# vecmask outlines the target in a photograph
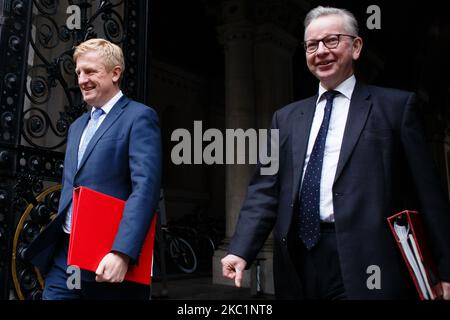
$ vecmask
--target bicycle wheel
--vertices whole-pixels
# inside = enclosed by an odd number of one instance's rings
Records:
[[[197,266],[197,258],[195,253],[193,249],[189,243],[185,240],[179,237],[175,237],[170,240],[169,246],[169,251],[170,257],[175,263],[178,268],[182,271],[186,273],[192,273],[196,270]]]
[[[208,235],[200,235],[198,241],[198,251],[201,258],[205,258],[209,259],[213,256],[216,249],[214,242],[210,236]]]

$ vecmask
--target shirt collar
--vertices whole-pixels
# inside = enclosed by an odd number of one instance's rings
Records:
[[[110,111],[117,102],[123,95],[122,91],[120,89],[119,92],[112,98],[103,106],[101,108],[104,112],[106,116]],[[92,112],[96,109],[92,108],[91,113],[92,116]]]
[[[338,91],[344,96],[348,99],[350,100],[355,86],[356,84],[356,79],[354,75],[354,74],[339,84],[334,90]],[[325,89],[319,82],[319,92],[318,96],[317,103],[322,99],[324,93],[329,90]]]

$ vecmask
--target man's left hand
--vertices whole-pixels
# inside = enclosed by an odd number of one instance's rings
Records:
[[[444,300],[450,300],[450,282],[441,282],[440,285],[442,292],[441,298]]]
[[[129,258],[127,255],[117,252],[111,252],[104,256],[99,265],[96,271],[96,282],[102,282],[119,283],[124,280],[126,273],[128,269]]]

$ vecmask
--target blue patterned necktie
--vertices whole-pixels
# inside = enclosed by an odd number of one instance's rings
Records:
[[[77,166],[78,168],[82,159],[87,146],[95,133],[97,129],[100,116],[105,112],[100,108],[95,108],[91,115],[91,118],[87,126],[84,138],[79,147],[78,154],[78,164]]]
[[[305,173],[299,197],[299,236],[308,250],[314,247],[319,240],[320,236],[320,185],[323,161],[326,138],[330,119],[334,96],[340,93],[331,89],[323,94],[327,101],[325,107],[323,120],[316,138],[309,160]]]
[[[78,168],[89,143],[96,131],[97,130],[100,117],[104,112],[101,108],[95,108],[91,114],[91,118],[88,123],[85,133],[84,137],[79,146],[77,164],[77,168]],[[70,232],[71,228],[73,204],[71,203],[67,211],[64,227],[66,231]]]

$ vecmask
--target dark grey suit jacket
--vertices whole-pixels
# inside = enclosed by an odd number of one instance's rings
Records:
[[[386,221],[388,216],[405,209],[418,209],[422,214],[442,279],[450,280],[450,210],[428,148],[417,112],[415,94],[407,92],[365,85],[357,82],[352,97],[336,174],[333,186],[333,200],[337,241],[342,274],[347,296],[352,299],[390,299],[416,297],[409,275]],[[235,232],[229,247],[229,253],[243,257],[250,265],[273,228],[274,239],[274,279],[277,298],[292,299],[303,298],[301,283],[294,268],[292,257],[296,254],[293,238],[296,234],[293,217],[298,214],[298,192],[317,96],[290,104],[273,115],[272,127],[279,129],[280,142],[279,153],[280,161],[278,174],[271,176],[261,176],[258,167],[248,188],[248,193],[239,217]],[[371,265],[378,265],[381,271],[381,289],[368,290],[366,283],[369,276],[366,269]]]

